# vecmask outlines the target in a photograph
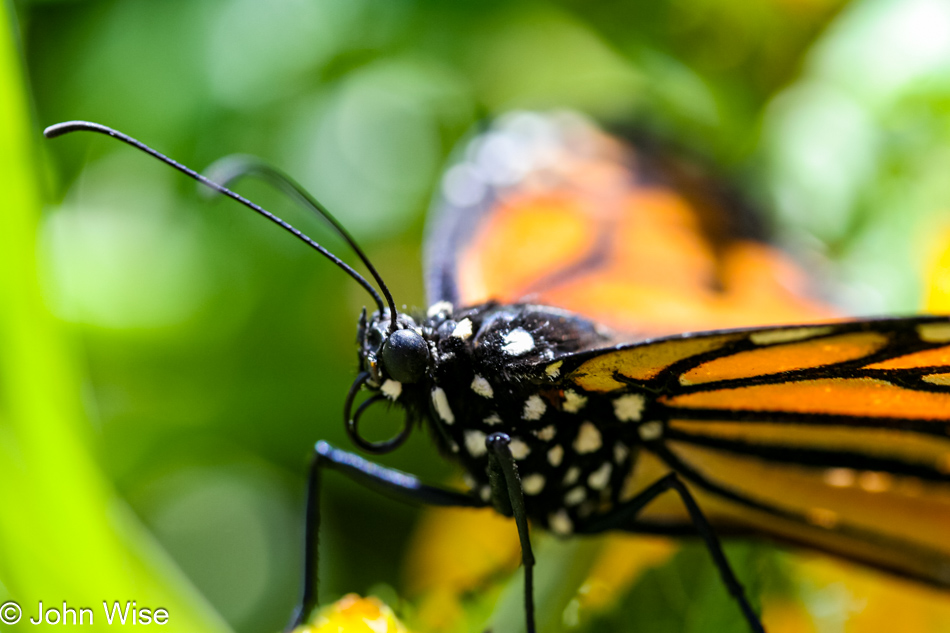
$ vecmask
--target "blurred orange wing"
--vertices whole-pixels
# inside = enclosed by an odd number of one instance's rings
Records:
[[[430,229],[427,258],[429,300],[468,306],[486,301],[539,303],[568,309],[630,336],[655,336],[690,331],[808,321],[834,316],[834,311],[811,297],[805,276],[789,259],[766,243],[756,218],[692,165],[680,164],[655,152],[639,150],[605,134],[575,114],[544,115],[519,113],[504,118],[470,143],[463,158],[445,174],[440,205]]]

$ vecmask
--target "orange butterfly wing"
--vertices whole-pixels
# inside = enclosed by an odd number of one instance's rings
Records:
[[[443,203],[430,231],[427,271],[430,304],[440,300],[466,306],[489,300],[538,303],[566,308],[627,335],[654,336],[700,330],[814,320],[831,317],[835,312],[810,296],[805,276],[788,258],[764,242],[752,215],[737,211],[736,202],[688,165],[678,164],[655,153],[640,152],[604,134],[575,115],[546,116],[523,113],[509,116],[470,144],[466,157],[447,173],[443,187]]]
[[[683,469],[714,485],[710,488],[687,480],[702,506],[723,533],[758,533],[805,545],[944,586],[950,585],[950,439],[950,346],[935,345],[905,355],[896,350],[893,328],[879,321],[862,331],[832,324],[763,330],[755,334],[713,333],[590,354],[584,371],[576,368],[569,378],[577,388],[606,394],[625,385],[614,380],[617,371],[633,381],[650,379],[709,354],[709,359],[675,375],[680,387],[660,399],[671,411],[664,446]],[[446,176],[441,207],[430,228],[427,257],[429,299],[467,306],[486,301],[543,303],[580,313],[634,340],[691,331],[828,320],[836,311],[816,300],[803,272],[769,244],[732,199],[690,168],[626,145],[572,115],[549,117],[518,113],[472,142],[465,156]],[[669,462],[643,450],[629,479],[629,495],[669,472]],[[661,525],[688,524],[681,502],[667,495],[646,508],[645,519]],[[824,367],[857,362],[891,350],[862,369],[878,376],[837,373],[808,380],[801,377]],[[947,323],[921,323],[916,342],[934,343]],[[744,339],[753,348],[719,355],[720,351]],[[841,423],[858,418],[884,420],[878,426]],[[918,472],[888,473],[889,459],[894,470],[917,464]],[[740,503],[722,491],[734,491],[754,504]],[[824,461],[824,465],[796,463],[791,457]],[[930,425],[931,432],[907,431],[914,424]],[[763,511],[755,502],[779,509],[778,513]],[[756,385],[757,375],[773,375]]]
[[[702,333],[584,353],[563,359],[558,369],[564,373],[561,391],[574,390],[573,398],[606,398],[629,404],[630,394],[653,394],[659,408],[650,409],[647,397],[635,395],[647,408],[642,412],[628,406],[622,419],[639,425],[646,447],[626,483],[624,496],[631,497],[673,468],[689,483],[710,519],[725,531],[750,531],[824,550],[940,586],[950,586],[950,435],[950,321],[940,316],[846,322],[813,326]],[[646,507],[643,518],[658,525],[689,522],[678,500],[670,496]]]

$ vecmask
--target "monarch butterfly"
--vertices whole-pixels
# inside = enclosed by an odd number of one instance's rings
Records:
[[[318,441],[309,480],[305,577],[302,602],[291,625],[299,624],[318,602],[315,579],[321,474],[326,467],[394,495],[439,506],[492,507],[516,520],[525,570],[525,618],[528,631],[534,631],[532,555],[528,521],[563,536],[612,530],[701,537],[751,630],[764,630],[720,546],[718,535],[752,532],[826,551],[934,585],[950,586],[947,495],[950,478],[950,318],[924,316],[832,322],[833,311],[812,298],[792,267],[760,240],[752,219],[726,208],[729,201],[689,173],[647,153],[638,153],[575,117],[517,115],[499,123],[471,145],[466,159],[447,172],[441,214],[430,233],[427,313],[412,316],[398,309],[387,287],[354,242],[349,240],[383,293],[309,238],[256,205],[126,136],[97,124],[67,123],[46,129],[49,137],[80,129],[106,133],[144,150],[270,218],[330,258],[364,286],[376,302],[376,312],[360,317],[358,333],[360,372],[344,402],[346,427],[355,445],[374,454],[397,449],[417,425],[426,425],[442,452],[462,466],[473,484],[467,493],[427,486],[415,478]],[[360,433],[359,422],[366,408],[384,399],[406,408],[406,425],[393,439],[372,443]],[[250,162],[225,169],[224,182],[248,173],[265,174],[330,217],[288,177]],[[356,395],[364,388],[374,393],[353,411]],[[711,322],[724,329],[683,334]],[[807,325],[767,326],[776,320]]]

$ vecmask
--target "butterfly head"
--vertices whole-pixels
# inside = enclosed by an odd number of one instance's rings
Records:
[[[411,316],[398,313],[396,327],[392,329],[388,310],[381,313],[377,312],[368,321],[365,313],[361,316],[358,335],[360,363],[362,371],[369,374],[368,387],[380,387],[388,381],[394,381],[404,385],[414,385],[420,383],[425,377],[429,367],[430,351],[421,329]]]
[[[367,452],[384,453],[395,449],[406,440],[412,427],[412,421],[424,400],[425,386],[431,365],[429,344],[423,336],[422,330],[412,317],[401,313],[397,314],[395,328],[392,323],[389,310],[376,311],[369,319],[365,312],[361,315],[358,332],[359,360],[361,371],[351,388],[345,406],[346,427],[352,441]],[[400,403],[406,409],[408,417],[403,430],[390,440],[379,442],[367,441],[359,432],[359,420],[365,409],[373,403],[383,400]],[[353,401],[357,392],[364,386],[375,393],[353,411]]]

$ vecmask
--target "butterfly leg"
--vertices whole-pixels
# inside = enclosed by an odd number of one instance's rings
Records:
[[[488,436],[486,444],[490,458],[489,475],[493,499],[501,501],[499,510],[514,517],[521,543],[525,582],[524,596],[527,633],[535,633],[535,625],[533,591],[533,568],[535,562],[529,536],[529,531],[524,502],[524,495],[516,464],[510,449],[510,437],[504,433],[495,433]]]
[[[697,531],[705,543],[728,591],[738,603],[745,619],[754,633],[765,633],[761,620],[752,608],[722,549],[721,543],[690,492],[676,473],[671,472],[644,490],[632,499],[619,506],[601,519],[587,528],[584,532],[599,532],[612,529],[621,529],[635,519],[642,509],[662,493],[673,490],[679,495],[684,504]]]
[[[423,484],[414,476],[373,463],[355,454],[335,448],[323,440],[316,444],[309,470],[306,501],[303,589],[301,599],[286,630],[290,631],[303,623],[318,604],[317,572],[318,568],[318,545],[321,514],[320,508],[321,478],[324,469],[331,469],[339,472],[355,482],[403,501],[439,506],[470,507],[486,507],[486,503],[470,495]]]

